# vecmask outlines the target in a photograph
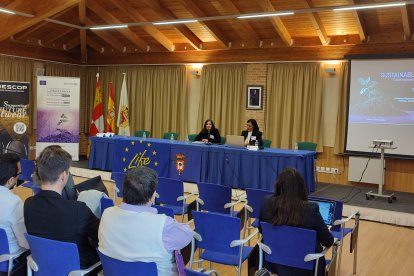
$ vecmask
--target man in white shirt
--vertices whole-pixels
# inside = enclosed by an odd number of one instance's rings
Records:
[[[20,159],[18,155],[14,153],[6,153],[1,155],[0,156],[0,228],[3,228],[6,232],[9,245],[10,253],[15,254],[21,253],[28,249],[29,247],[24,235],[26,231],[23,214],[23,203],[21,199],[10,190],[16,185],[18,178],[21,173],[20,168]]]

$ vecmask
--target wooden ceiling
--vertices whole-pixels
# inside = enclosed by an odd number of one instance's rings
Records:
[[[0,53],[19,56],[78,64],[146,64],[232,62],[257,62],[287,60],[314,60],[341,59],[348,54],[407,54],[414,53],[413,31],[414,9],[414,1],[369,0],[49,0],[45,1],[33,0],[0,0],[0,7],[19,12],[15,15],[0,13]],[[388,3],[393,2],[407,2],[406,6],[378,9],[369,9],[354,11],[333,11],[333,7]],[[237,15],[292,11],[294,15],[244,19],[237,19]],[[176,20],[179,19],[198,19],[198,22],[182,24],[152,25],[158,21]],[[89,26],[127,24],[127,28],[104,30],[90,30]]]

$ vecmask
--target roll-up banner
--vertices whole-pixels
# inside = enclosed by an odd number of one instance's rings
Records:
[[[0,81],[0,139],[1,153],[12,152],[17,154],[22,158],[28,159],[29,149],[29,136],[28,132],[29,126],[29,116],[28,112],[30,83],[28,82],[4,81]]]
[[[39,76],[37,79],[37,118],[36,141],[36,157],[46,147],[52,145],[59,145],[72,155],[72,160],[79,161],[79,120],[80,78],[58,77],[53,77]]]

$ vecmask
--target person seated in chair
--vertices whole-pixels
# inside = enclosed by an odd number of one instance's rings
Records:
[[[12,254],[18,254],[22,253],[29,248],[27,241],[24,236],[26,232],[26,228],[24,224],[23,207],[23,203],[21,199],[11,191],[16,184],[20,174],[20,157],[15,153],[6,153],[0,155],[0,228],[4,229],[6,233],[10,252]],[[25,263],[25,256],[22,255],[13,262],[15,267],[19,266],[22,262]]]
[[[256,145],[256,141],[258,146],[262,150],[263,148],[263,144],[262,133],[259,129],[259,127],[256,120],[254,119],[248,119],[247,122],[246,126],[246,130],[242,131],[241,136],[243,136],[245,140],[245,146],[250,145]]]
[[[123,201],[120,206],[107,208],[103,214],[99,228],[99,250],[104,254],[112,258],[123,261],[132,262],[139,261],[156,263],[159,275],[178,275],[177,268],[174,261],[174,250],[179,250],[183,248],[191,242],[193,234],[191,229],[188,225],[179,223],[173,219],[163,214],[157,214],[157,209],[151,207],[155,201],[155,193],[158,181],[157,173],[153,170],[147,167],[137,167],[128,172],[125,177],[123,187]]]
[[[274,188],[274,194],[265,197],[262,202],[259,219],[274,225],[286,225],[316,230],[317,234],[317,245],[316,252],[322,252],[322,246],[329,247],[333,244],[334,239],[324,222],[319,210],[318,204],[314,203],[308,202],[307,196],[307,192],[304,180],[300,173],[296,169],[290,168],[285,168],[279,175]],[[280,265],[276,265],[270,264],[271,271],[280,275],[314,275],[314,272]],[[318,268],[318,275],[325,275],[325,258],[320,258]]]
[[[97,234],[99,225],[99,221],[84,202],[72,200],[66,200],[62,198],[62,192],[69,178],[69,170],[71,163],[71,155],[60,147],[46,147],[36,160],[37,166],[37,173],[41,183],[41,189],[36,195],[29,198],[25,201],[24,208],[24,216],[27,232],[32,235],[44,238],[73,243],[77,245],[79,253],[81,269],[87,268],[96,263],[99,259],[95,248],[97,244]]]
[[[219,131],[215,126],[213,121],[211,119],[207,119],[204,124],[203,128],[197,136],[196,135],[195,141],[201,141],[205,143],[221,143],[221,137]]]

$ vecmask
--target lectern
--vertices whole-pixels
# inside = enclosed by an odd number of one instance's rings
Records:
[[[397,199],[394,193],[388,194],[383,194],[383,190],[385,175],[386,166],[385,165],[385,160],[384,156],[385,154],[385,150],[393,150],[397,148],[398,147],[393,146],[393,141],[391,140],[373,140],[373,145],[369,147],[376,149],[374,148],[379,148],[381,151],[381,172],[382,176],[381,179],[381,183],[377,184],[379,185],[378,189],[378,193],[374,193],[373,191],[370,191],[366,193],[366,199],[369,200],[372,198],[377,197],[387,198],[388,202],[389,203],[394,202],[392,201]]]

